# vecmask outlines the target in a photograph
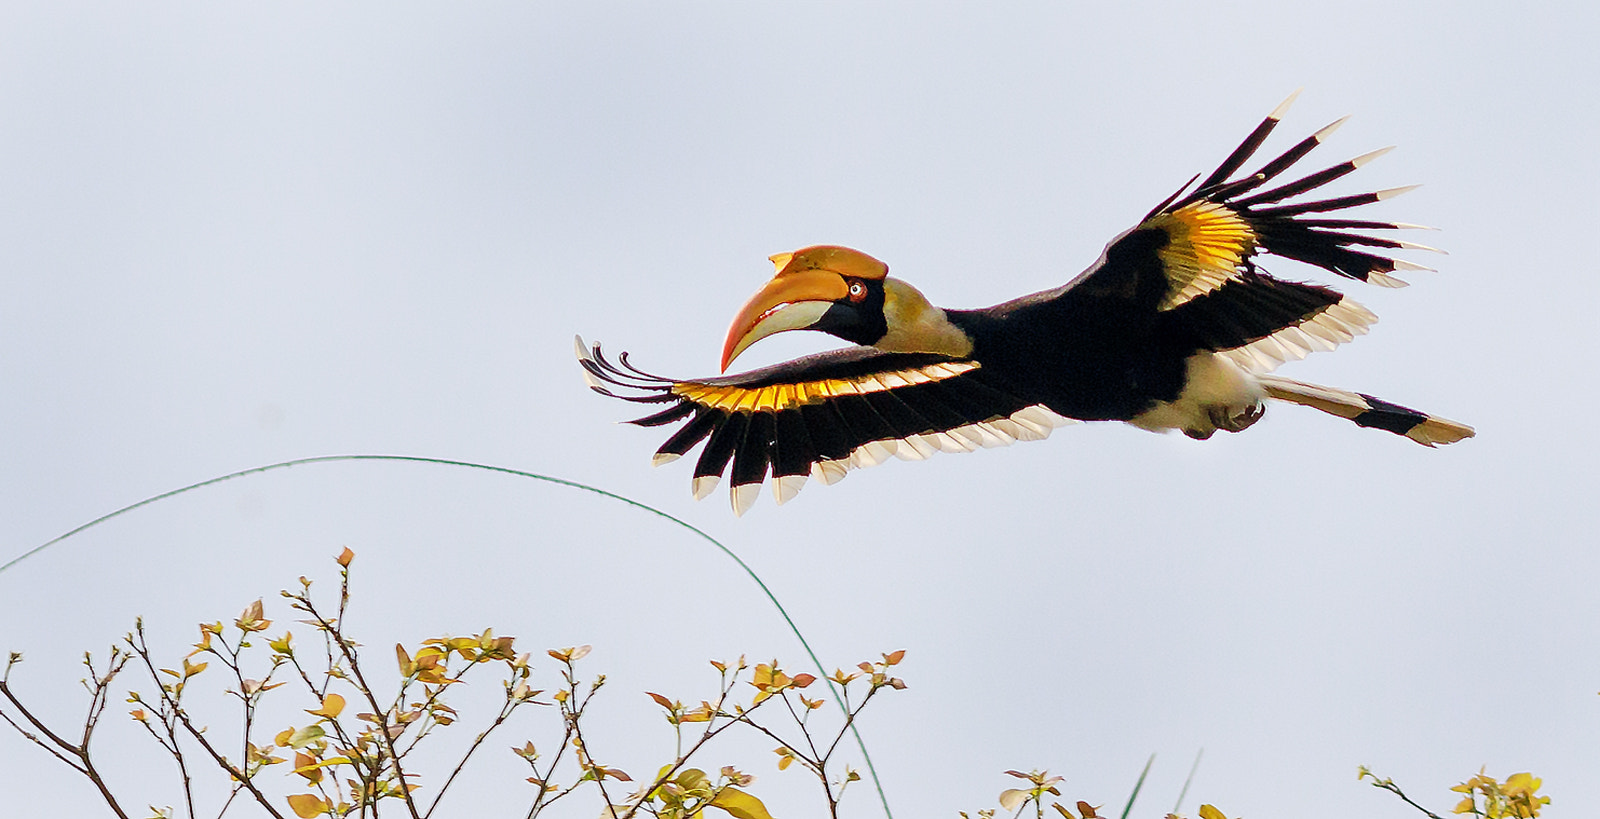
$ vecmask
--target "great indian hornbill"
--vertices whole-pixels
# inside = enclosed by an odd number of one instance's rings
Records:
[[[1254,172],[1233,179],[1280,120],[1288,100],[1263,121],[1217,169],[1194,186],[1197,176],[1106,247],[1099,261],[1064,286],[978,310],[940,310],[873,256],[840,246],[816,246],[772,257],[778,273],[738,312],[722,350],[722,370],[755,341],[784,330],[817,329],[858,345],[732,376],[687,380],[665,379],[633,368],[624,352],[615,364],[579,339],[577,353],[593,390],[627,400],[669,406],[632,423],[650,427],[685,422],[654,455],[656,465],[676,459],[705,441],[693,474],[693,494],[707,496],[731,463],[731,503],[738,514],[749,508],[770,471],[779,504],[796,495],[809,475],[833,484],[851,468],[873,465],[893,455],[908,459],[1042,438],[1072,420],[1118,420],[1152,431],[1180,430],[1195,439],[1246,429],[1260,418],[1267,398],[1301,404],[1431,446],[1473,436],[1471,427],[1354,392],[1319,386],[1267,374],[1281,363],[1352,340],[1377,320],[1372,312],[1325,286],[1274,279],[1258,265],[1262,253],[1299,261],[1345,277],[1390,287],[1403,286],[1392,271],[1426,269],[1369,249],[1432,249],[1364,232],[1416,227],[1400,223],[1314,216],[1383,200],[1408,188],[1309,201],[1289,201],[1344,176],[1387,150],[1374,152],[1275,187],[1263,188],[1302,158],[1344,121],[1323,128]]]

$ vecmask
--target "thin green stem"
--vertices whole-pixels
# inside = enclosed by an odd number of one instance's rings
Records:
[[[754,570],[729,548],[701,529],[664,511],[624,496],[582,483],[517,469],[457,460],[416,456],[373,454],[347,454],[300,458],[233,472],[155,495],[98,517],[23,553],[0,566],[0,575],[26,559],[98,525],[139,508],[205,487],[252,475],[295,466],[323,463],[361,461],[407,462],[473,469],[506,474],[587,491],[631,506],[665,519],[701,537],[737,564],[760,589],[797,639],[822,678],[827,679],[827,673],[814,651],[781,603]],[[887,818],[892,819],[892,813],[871,757],[856,726],[851,721],[849,728],[861,752]],[[828,680],[833,700],[847,718],[851,715],[832,680]]]
[[[1196,757],[1193,763],[1173,809],[1173,814],[1178,814],[1195,775],[1196,774],[1203,755],[1203,747],[1197,753]]]
[[[1120,819],[1127,819],[1134,805],[1150,771],[1156,754],[1152,753],[1137,780],[1121,814]]]

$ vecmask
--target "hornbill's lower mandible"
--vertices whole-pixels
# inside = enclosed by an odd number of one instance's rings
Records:
[[[1044,438],[1053,427],[1077,420],[1119,420],[1153,431],[1180,430],[1195,439],[1246,429],[1261,417],[1267,398],[1304,405],[1431,446],[1473,436],[1471,427],[1354,392],[1303,383],[1268,374],[1278,365],[1353,339],[1377,320],[1372,312],[1325,286],[1274,279],[1258,265],[1263,253],[1302,262],[1342,276],[1390,287],[1403,286],[1392,271],[1428,269],[1383,255],[1381,249],[1432,249],[1368,233],[1416,227],[1399,223],[1318,216],[1390,198],[1408,187],[1311,201],[1290,201],[1341,177],[1388,150],[1373,152],[1284,184],[1266,186],[1330,135],[1343,119],[1303,140],[1253,173],[1233,178],[1279,122],[1286,100],[1198,187],[1193,179],[1109,245],[1096,263],[1062,287],[977,310],[941,310],[866,253],[835,246],[816,246],[772,257],[778,274],[739,311],[722,350],[722,369],[758,339],[787,330],[819,330],[859,345],[732,376],[687,380],[666,379],[634,369],[624,353],[615,364],[579,339],[577,352],[592,388],[603,394],[667,407],[631,423],[652,426],[683,423],[654,456],[657,464],[676,459],[706,441],[693,473],[694,496],[707,496],[731,463],[732,503],[738,514],[749,508],[769,471],[779,504],[796,494],[809,475],[834,483],[851,468],[876,464],[893,455],[908,459]]]

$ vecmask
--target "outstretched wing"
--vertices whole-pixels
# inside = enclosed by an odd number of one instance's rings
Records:
[[[731,502],[738,515],[753,505],[761,485],[770,473],[777,503],[787,502],[813,475],[829,485],[843,478],[849,469],[875,465],[892,456],[918,461],[938,451],[957,452],[1045,438],[1054,427],[1071,423],[973,361],[932,354],[884,353],[864,346],[820,354],[734,376],[693,380],[672,380],[632,368],[623,352],[615,364],[579,338],[576,351],[592,390],[634,402],[668,405],[659,412],[629,422],[641,426],[683,425],[655,452],[654,465],[674,461],[704,443],[693,472],[692,489],[697,500],[711,493],[725,472],[731,474]]]
[[[1319,216],[1387,199],[1411,189],[1407,187],[1325,199],[1292,201],[1346,175],[1389,150],[1378,150],[1274,187],[1266,186],[1292,167],[1343,123],[1342,119],[1309,136],[1252,173],[1233,178],[1267,138],[1294,97],[1270,114],[1216,170],[1195,185],[1195,178],[1149,213],[1141,223],[1109,244],[1100,261],[1062,290],[1062,299],[1119,299],[1158,313],[1156,327],[1165,342],[1179,349],[1221,351],[1250,371],[1265,372],[1317,350],[1327,350],[1364,332],[1378,318],[1364,307],[1328,287],[1276,279],[1259,268],[1260,256],[1269,254],[1302,262],[1341,276],[1389,287],[1403,286],[1394,271],[1430,269],[1383,254],[1386,249],[1435,249],[1370,233],[1417,227],[1409,224]]]

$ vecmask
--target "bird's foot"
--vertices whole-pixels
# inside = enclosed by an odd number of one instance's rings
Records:
[[[1229,414],[1226,407],[1214,407],[1209,413],[1211,419],[1216,428],[1230,432],[1240,432],[1250,427],[1264,415],[1265,407],[1263,403],[1256,403],[1237,414]]]

